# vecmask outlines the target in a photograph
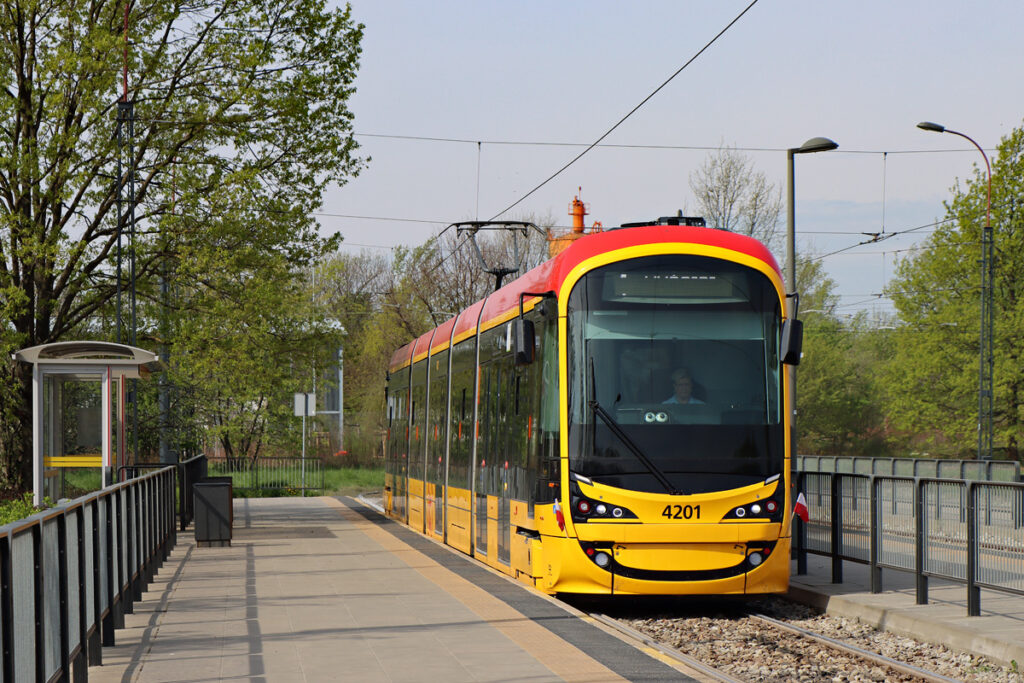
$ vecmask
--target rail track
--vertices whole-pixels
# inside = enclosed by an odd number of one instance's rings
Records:
[[[951,652],[945,648],[870,629],[858,622],[815,614],[808,620],[809,608],[779,600],[769,600],[751,607],[738,603],[724,608],[714,603],[668,610],[656,608],[612,616],[590,610],[591,618],[637,641],[645,650],[661,658],[672,660],[696,680],[729,683],[800,681],[892,681],[902,683],[946,683],[964,681],[1024,681],[1024,677],[1014,669],[1002,667],[975,656]]]

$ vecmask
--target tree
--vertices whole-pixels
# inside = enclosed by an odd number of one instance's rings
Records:
[[[779,247],[778,224],[782,205],[781,194],[767,179],[763,172],[756,171],[752,161],[736,149],[722,147],[714,154],[708,156],[703,163],[690,177],[690,186],[697,200],[698,206],[709,226],[751,236],[763,242],[774,251]]]
[[[881,439],[882,422],[872,378],[874,362],[873,348],[867,339],[870,334],[858,319],[844,325],[833,313],[838,302],[834,293],[835,283],[825,274],[820,260],[809,257],[798,259],[798,282],[808,284],[801,286],[801,318],[805,323],[803,359],[797,370],[797,429],[800,453],[829,454],[837,455],[847,453],[864,454]]]
[[[275,254],[295,266],[311,261],[335,244],[320,237],[311,215],[327,182],[343,183],[361,169],[347,108],[358,60],[363,27],[352,22],[349,9],[327,9],[325,0],[208,2],[183,4],[166,0],[146,0],[128,5],[102,0],[16,0],[0,17],[0,63],[5,87],[0,94],[0,330],[5,351],[82,334],[113,338],[112,307],[120,285],[114,259],[123,242],[126,268],[133,259],[140,302],[159,302],[158,274],[177,268],[180,290],[215,290],[211,275],[181,266],[192,259],[219,268],[218,256],[233,267],[257,269],[268,262],[256,256]],[[29,471],[29,371],[3,362],[7,389],[1,396],[3,474],[17,485],[26,482]],[[139,340],[159,337],[156,321],[140,319]],[[247,266],[226,257],[242,244],[253,261]],[[120,202],[134,189],[135,205]],[[258,317],[266,312],[258,307],[247,312]]]
[[[494,287],[493,276],[485,272],[467,237],[450,228],[415,247],[398,247],[388,256],[379,253],[335,254],[325,259],[317,267],[315,295],[320,313],[339,322],[345,329],[344,350],[346,435],[346,449],[362,457],[379,449],[379,433],[382,428],[384,379],[391,356],[395,350],[487,295]],[[487,263],[511,267],[516,259],[510,233],[485,231],[479,234],[478,243]],[[540,233],[532,230],[518,245],[522,273],[547,259],[547,241]],[[544,228],[553,224],[555,220],[548,216],[541,219],[525,217]]]
[[[945,203],[946,217],[917,253],[901,261],[889,290],[902,321],[895,337],[894,354],[883,375],[889,414],[898,428],[927,434],[930,446],[966,456],[975,452],[977,428],[980,300],[980,278],[981,232],[986,212],[987,179],[984,171],[977,166],[965,189],[958,182],[952,189],[952,198]],[[1000,142],[992,167],[992,220],[996,250],[994,293],[994,406],[995,444],[1003,447],[1011,457],[1019,458],[1024,431],[1024,361],[1019,341],[1024,330],[1024,128],[1017,128]]]

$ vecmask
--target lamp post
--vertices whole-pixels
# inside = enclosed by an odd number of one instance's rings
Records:
[[[978,442],[978,459],[991,460],[993,453],[993,425],[994,363],[993,349],[994,317],[993,286],[994,278],[994,254],[993,233],[991,223],[991,168],[988,157],[980,145],[964,133],[952,130],[936,123],[926,121],[917,124],[918,128],[932,132],[953,134],[968,140],[981,154],[986,164],[987,182],[986,217],[982,232],[981,285],[981,315],[979,339]]]
[[[838,144],[830,139],[822,137],[816,137],[808,140],[801,146],[787,150],[787,273],[787,296],[792,296],[796,294],[795,206],[794,175],[794,155],[801,154],[828,151],[838,148]],[[792,401],[790,418],[791,432],[791,456],[795,463],[796,451],[796,434],[794,424],[794,418],[796,410],[796,365],[787,365],[787,376]]]

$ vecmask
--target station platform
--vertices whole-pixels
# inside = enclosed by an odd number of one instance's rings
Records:
[[[234,535],[231,547],[197,547],[191,533],[179,533],[178,545],[115,636],[116,646],[103,648],[103,666],[89,667],[89,680],[184,682],[227,680],[284,681],[701,681],[703,676],[608,628],[579,611],[497,573],[382,516],[369,500],[320,497],[235,500]],[[1002,663],[1024,662],[1024,597],[983,591],[981,617],[967,618],[965,586],[932,580],[929,606],[916,606],[912,575],[887,571],[883,576],[884,594],[870,594],[867,567],[846,562],[843,583],[832,585],[830,560],[810,555],[807,575],[792,577],[791,597],[836,615],[855,617],[884,629],[988,656]]]
[[[179,533],[178,545],[115,635],[116,645],[102,649],[103,665],[88,668],[89,681],[194,682],[228,680],[267,681],[451,682],[470,681],[697,681],[654,649],[645,652],[580,612],[481,566],[466,556],[414,533],[354,499],[319,498],[238,499],[234,503],[234,532],[231,547],[197,547],[191,534]]]

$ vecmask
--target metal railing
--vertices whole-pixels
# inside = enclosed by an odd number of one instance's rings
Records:
[[[185,531],[194,518],[194,499],[192,485],[197,482],[201,481],[207,477],[207,459],[205,455],[198,455],[180,462],[176,465],[178,480],[178,518],[181,531]],[[139,476],[141,472],[169,467],[170,465],[162,463],[152,464],[140,464],[121,466],[118,470],[118,480],[121,481]]]
[[[796,470],[806,472],[832,472],[881,475],[1012,482],[1022,481],[1020,463],[1013,461],[933,459],[912,458],[841,456],[797,455]]]
[[[0,680],[9,681],[87,680],[88,666],[102,663],[102,646],[113,646],[115,629],[124,627],[124,614],[128,614],[176,543],[175,512],[175,467],[167,467],[56,506],[0,528]]]
[[[290,490],[302,492],[304,496],[306,491],[323,491],[325,487],[325,471],[321,460],[313,458],[273,458],[238,459],[236,460],[212,459],[208,461],[209,476],[232,476],[234,489],[275,490]]]
[[[811,522],[797,522],[795,540],[798,574],[806,573],[807,552],[832,558],[832,583],[842,583],[842,562],[846,560],[869,564],[872,593],[882,592],[882,569],[887,568],[914,572],[917,604],[927,604],[929,576],[966,584],[968,616],[980,616],[980,588],[1024,595],[1024,483],[996,482],[819,472],[798,472],[795,479],[796,490],[804,493]]]

